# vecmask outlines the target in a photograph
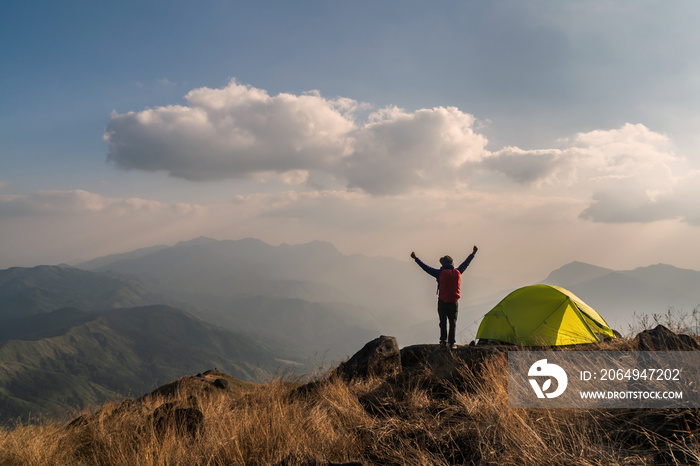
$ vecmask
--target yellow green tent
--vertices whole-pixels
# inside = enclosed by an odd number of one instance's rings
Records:
[[[603,318],[593,309],[568,290],[556,286],[539,284],[525,287],[513,291],[484,316],[476,335],[477,339],[490,339],[525,345],[567,345],[598,342],[606,338],[614,338],[613,332]]]

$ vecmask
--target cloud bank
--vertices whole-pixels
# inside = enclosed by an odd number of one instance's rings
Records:
[[[197,235],[196,228],[211,216],[209,208],[198,204],[182,203],[167,203],[135,197],[108,197],[95,193],[82,190],[49,190],[18,194],[0,194],[0,235],[3,239],[4,247],[0,256],[0,267],[23,266],[70,261],[79,262],[97,256],[180,239]]]
[[[187,105],[176,105],[112,115],[103,136],[109,147],[108,160],[121,170],[164,171],[173,177],[202,182],[227,179],[256,178],[270,173],[286,184],[305,184],[314,190],[314,179],[330,179],[337,189],[362,192],[374,198],[407,195],[436,190],[484,194],[505,193],[574,200],[580,218],[596,222],[613,223],[680,219],[697,226],[700,189],[696,188],[698,172],[685,167],[683,159],[674,153],[671,139],[640,124],[625,124],[621,128],[580,133],[557,143],[557,147],[532,150],[510,147],[491,152],[474,116],[451,106],[409,111],[396,107],[376,109],[348,98],[325,99],[318,93],[269,95],[266,91],[232,81],[222,89],[199,88],[186,94]]]
[[[16,194],[0,195],[0,218],[7,217],[31,217],[47,215],[54,216],[60,216],[70,214],[102,214],[116,217],[140,214],[163,214],[186,215],[202,213],[204,208],[195,204],[182,203],[174,204],[167,204],[156,201],[137,198],[110,198],[82,190],[75,190],[61,191],[53,190],[51,191],[40,191],[27,194]]]

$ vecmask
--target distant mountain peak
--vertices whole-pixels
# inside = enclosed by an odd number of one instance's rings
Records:
[[[289,245],[284,243],[279,246],[284,247],[298,248],[304,250],[312,250],[325,253],[338,254],[342,254],[332,243],[325,241],[318,240],[314,240],[309,242],[293,245]]]
[[[161,244],[137,249],[129,252],[112,254],[95,258],[85,262],[77,264],[75,267],[86,270],[94,270],[99,268],[106,264],[112,263],[117,261],[138,258],[168,248],[169,246]]]
[[[651,265],[634,268],[633,272],[644,271],[646,270],[651,271],[678,271],[693,272],[697,272],[697,270],[680,268],[675,266],[663,263],[659,263]]]
[[[213,244],[219,242],[219,240],[204,236],[200,236],[189,240],[181,241],[175,244],[174,247],[189,245],[204,245]]]
[[[543,283],[550,284],[560,284],[565,283],[571,285],[571,284],[580,283],[600,277],[608,274],[614,272],[614,270],[578,261],[574,261],[559,268],[550,273]]]

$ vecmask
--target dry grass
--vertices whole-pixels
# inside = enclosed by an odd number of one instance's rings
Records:
[[[355,460],[367,464],[426,465],[474,464],[513,465],[643,465],[668,460],[668,464],[686,464],[695,460],[700,424],[695,410],[642,410],[508,409],[506,356],[497,354],[483,363],[469,365],[454,360],[450,370],[425,368],[421,371],[384,380],[379,378],[348,382],[334,377],[303,393],[294,389],[301,384],[278,380],[236,393],[222,391],[194,396],[182,389],[173,396],[155,396],[136,401],[106,405],[96,413],[88,413],[70,426],[52,420],[36,425],[20,425],[0,430],[0,465],[310,465]],[[169,403],[176,407],[198,409],[203,415],[202,425],[192,432],[173,422],[159,430],[155,414]]]

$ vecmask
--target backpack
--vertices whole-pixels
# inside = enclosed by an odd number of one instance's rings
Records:
[[[441,271],[438,280],[438,295],[440,300],[447,303],[453,303],[458,301],[460,297],[461,275],[458,269],[450,268],[446,268]]]

